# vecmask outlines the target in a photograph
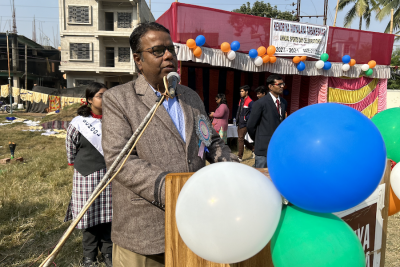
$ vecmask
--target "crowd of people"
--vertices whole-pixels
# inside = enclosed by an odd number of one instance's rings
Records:
[[[232,161],[241,162],[245,145],[254,152],[256,168],[267,168],[266,157],[269,141],[274,131],[285,116],[287,104],[285,100],[279,97],[285,85],[281,77],[277,75],[270,75],[266,82],[267,87],[261,86],[256,89],[258,100],[254,102],[249,96],[250,87],[246,85],[240,88],[240,99],[236,116],[238,136],[238,156],[234,155],[226,144],[227,138],[229,111],[225,95],[219,93],[215,98],[218,108],[207,115],[203,102],[194,90],[179,84],[176,89],[176,97],[165,100],[120,171],[110,185],[100,195],[86,213],[77,226],[83,232],[83,266],[97,266],[99,250],[107,267],[151,267],[164,266],[165,198],[165,177],[170,173],[195,172],[205,166],[207,160],[211,163]],[[86,88],[86,103],[78,111],[78,115],[71,123],[67,131],[66,145],[68,162],[74,169],[72,196],[65,220],[74,219],[106,172],[107,168],[111,166],[134,132],[160,96],[166,93],[162,78],[177,69],[177,53],[168,29],[154,22],[138,24],[129,39],[134,61],[140,76],[134,81],[109,89],[104,84],[93,83]],[[207,116],[213,119],[208,135],[211,140],[204,157],[200,156],[199,137],[193,126],[196,121]],[[247,132],[255,142],[253,146],[244,139]]]

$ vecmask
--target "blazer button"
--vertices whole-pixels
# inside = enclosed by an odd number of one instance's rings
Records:
[[[188,164],[191,164],[191,162],[192,161],[188,160]]]

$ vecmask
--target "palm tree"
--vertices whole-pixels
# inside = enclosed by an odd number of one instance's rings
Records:
[[[386,16],[390,16],[391,11],[392,7],[394,9],[393,30],[395,30],[400,29],[400,0],[376,0],[380,3],[379,4],[383,6],[382,8],[377,10],[377,16],[376,16],[381,22]],[[385,30],[386,33],[390,31],[390,20]]]
[[[362,25],[362,20],[364,19],[366,23],[366,28],[368,29],[370,24],[371,18],[371,14],[373,10],[377,10],[379,5],[378,5],[377,1],[381,1],[379,0],[340,0],[338,6],[338,10],[341,11],[347,6],[354,3],[352,7],[348,12],[345,17],[344,22],[344,27],[350,27],[353,21],[356,17],[359,17],[359,28],[361,31]]]

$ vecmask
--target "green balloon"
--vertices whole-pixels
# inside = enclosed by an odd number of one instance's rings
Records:
[[[385,146],[386,146],[387,158],[391,159],[396,162],[400,162],[400,119],[399,121],[400,115],[400,108],[392,108],[383,111],[374,116],[371,120],[376,125],[380,132],[384,140]]]
[[[365,72],[366,76],[371,76],[373,73],[373,69],[369,68],[371,69],[369,69]]]
[[[321,60],[325,62],[329,59],[329,55],[327,53],[323,53],[320,58]]]
[[[357,267],[366,267],[365,255],[362,246],[358,238],[352,229],[342,220],[333,214],[327,213],[320,213],[310,212],[294,206],[284,206],[280,221],[276,231],[271,241],[271,251],[273,263],[275,267]]]

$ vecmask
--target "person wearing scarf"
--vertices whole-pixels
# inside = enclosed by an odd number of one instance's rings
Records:
[[[94,82],[89,85],[86,90],[86,103],[78,109],[78,116],[72,120],[67,130],[66,146],[68,162],[69,165],[74,167],[73,186],[72,194],[65,219],[67,221],[75,218],[83,207],[91,194],[106,173],[106,168],[101,141],[102,139],[102,97],[107,88],[104,84]],[[111,232],[112,210],[112,188],[110,184],[100,195],[89,208],[75,228],[82,229],[83,237],[82,241],[83,247],[83,256],[82,265],[86,267],[93,266],[97,266],[96,258],[99,249],[101,251],[103,260],[107,267],[112,267],[112,249]]]

